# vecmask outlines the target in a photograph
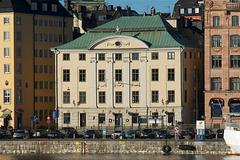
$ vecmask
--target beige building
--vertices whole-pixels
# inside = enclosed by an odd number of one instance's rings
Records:
[[[2,0],[0,3],[0,51],[1,55],[0,62],[0,115],[1,113],[0,124],[6,127],[11,126],[15,128],[30,128],[34,123],[30,120],[33,119],[38,120],[38,125],[46,125],[46,117],[51,115],[51,113],[54,109],[54,56],[49,50],[50,47],[72,40],[72,18],[62,5],[56,0],[49,1],[29,0]]]
[[[240,52],[240,30],[239,26],[240,8],[240,1],[236,0],[206,0],[205,11],[205,116],[208,127],[218,128],[223,126],[225,121],[239,121],[239,115],[237,115],[240,111]]]
[[[200,63],[202,58],[200,50],[190,43],[175,31],[164,19],[158,16],[145,16],[123,17],[100,26],[88,32],[74,41],[65,44],[52,49],[55,53],[57,61],[56,69],[57,83],[56,89],[57,95],[57,102],[56,107],[59,111],[59,120],[58,127],[63,127],[70,126],[78,128],[85,127],[122,127],[153,126],[167,126],[174,125],[179,122],[188,123],[194,123],[197,109],[197,95],[198,85],[197,81],[201,81],[200,74]]]

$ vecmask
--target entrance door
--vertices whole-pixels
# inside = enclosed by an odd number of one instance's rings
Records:
[[[80,113],[80,127],[86,127],[86,113]]]
[[[5,118],[4,119],[4,128],[7,129],[9,124],[9,118],[7,117]]]
[[[154,112],[153,114],[152,112],[152,119],[154,119],[155,123],[152,124],[153,127],[157,127],[158,125],[157,121],[158,119],[158,112]]]
[[[20,129],[22,128],[22,114],[19,114],[18,118],[17,116],[17,128]]]
[[[115,114],[115,127],[121,127],[123,123],[122,114]]]

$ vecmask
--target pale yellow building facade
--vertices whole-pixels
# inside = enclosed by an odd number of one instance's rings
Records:
[[[64,8],[58,1],[27,1],[23,0],[20,4],[13,1],[4,0],[0,2],[0,43],[1,41],[0,50],[1,54],[0,63],[0,113],[1,111],[0,125],[5,127],[22,128],[29,128],[35,126],[46,125],[46,117],[51,115],[54,108],[54,56],[49,50],[50,47],[72,40],[72,18]]]

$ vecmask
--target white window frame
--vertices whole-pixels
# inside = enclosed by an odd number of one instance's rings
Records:
[[[10,37],[10,35],[9,31],[4,31],[3,36],[3,40],[5,41],[9,41]]]
[[[3,100],[4,104],[10,104],[11,102],[11,90],[9,89],[4,89],[3,92]]]
[[[9,74],[10,72],[10,64],[4,64],[4,72],[5,74]]]
[[[8,17],[4,17],[3,19],[4,25],[11,23],[10,22],[10,18]]]
[[[4,47],[4,57],[6,58],[10,57],[10,48],[6,47],[5,49]]]

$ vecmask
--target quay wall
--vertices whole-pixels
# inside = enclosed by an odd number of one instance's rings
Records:
[[[167,144],[171,147],[172,151],[170,152],[173,154],[218,154],[216,155],[223,154],[231,154],[230,148],[226,145],[224,141],[181,141],[167,140],[169,141],[161,140],[40,140],[42,141],[34,140],[18,140],[16,141],[0,141],[0,154],[33,154],[31,153],[40,154],[61,154],[70,153],[93,154],[133,154],[131,153],[138,154],[156,154],[163,153],[162,150],[163,146]],[[190,145],[194,146],[197,150],[183,150],[179,149],[179,145]]]

